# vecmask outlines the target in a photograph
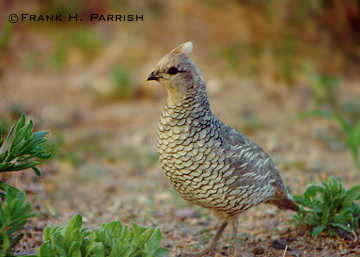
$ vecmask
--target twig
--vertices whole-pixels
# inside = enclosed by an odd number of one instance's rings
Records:
[[[285,257],[288,247],[288,245],[286,245],[286,246],[283,253],[283,257]]]

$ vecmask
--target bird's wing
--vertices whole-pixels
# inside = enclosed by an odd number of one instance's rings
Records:
[[[259,146],[251,141],[245,136],[233,128],[226,126],[225,141],[224,143],[228,145],[227,155],[232,167],[235,168],[237,179],[231,186],[235,187],[249,185],[255,185],[261,187],[269,185],[276,186],[283,188],[283,184],[278,170],[270,156]]]
[[[229,187],[235,188],[241,192],[250,192],[257,195],[252,198],[260,202],[267,202],[276,205],[280,208],[287,209],[298,210],[298,206],[292,201],[287,189],[282,180],[278,169],[272,159],[261,147],[251,141],[239,132],[232,128],[226,127],[227,135],[225,138],[226,143],[229,145],[227,153],[228,153],[228,160],[235,171],[234,175],[236,179]]]

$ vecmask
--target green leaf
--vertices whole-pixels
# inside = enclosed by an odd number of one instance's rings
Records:
[[[353,201],[354,201],[360,198],[360,185],[356,185],[358,186],[355,186],[346,191],[345,194],[344,198],[343,203],[342,205],[346,207],[351,205]]]
[[[101,242],[93,242],[87,247],[86,252],[87,250],[87,256],[105,257],[105,251],[104,244]]]
[[[318,235],[325,230],[326,226],[324,225],[320,225],[318,226],[317,226],[313,229],[312,233],[312,237],[313,235],[314,237]]]
[[[149,243],[150,250],[153,252],[154,251],[160,247],[160,242],[161,244],[162,237],[161,233],[159,229],[156,229],[152,235],[150,240]]]
[[[331,112],[324,110],[319,109],[315,109],[310,111],[304,112],[302,112],[299,116],[299,118],[307,118],[313,116],[318,116],[329,119],[334,117],[334,114]]]
[[[169,251],[169,250],[164,248],[160,248],[156,250],[154,254],[154,257],[160,257],[167,256]]]
[[[54,256],[54,255],[51,251],[50,242],[44,242],[40,247],[37,252],[37,255],[40,257],[45,257]]]
[[[74,241],[70,243],[72,244],[71,245],[69,251],[69,255],[72,257],[81,257],[81,248],[80,241]]]
[[[338,122],[346,132],[347,134],[351,134],[352,133],[352,129],[351,124],[342,117],[339,115],[334,115],[334,119],[338,121]]]
[[[26,115],[22,114],[19,120],[16,125],[15,130],[17,131],[25,126],[25,119],[26,121],[25,116]]]
[[[33,134],[35,140],[38,142],[44,138],[48,135],[49,131],[45,130],[41,131],[35,132]]]
[[[32,132],[34,127],[32,120],[26,125],[25,115],[21,115],[19,120],[10,130],[0,150],[0,172],[11,171],[16,171],[24,169],[31,168],[39,175],[39,170],[35,166],[40,163],[35,159],[45,159],[50,157],[51,153],[47,152],[41,145],[48,140],[44,137],[49,133],[46,131]]]
[[[26,132],[27,127],[23,127],[19,128],[17,127],[15,131],[15,133],[12,143],[11,142],[10,152],[12,152],[16,145],[17,146],[23,139],[24,141],[24,139]]]
[[[304,112],[299,115],[299,118],[306,118],[312,116],[319,116],[324,118],[331,119],[335,120],[341,126],[344,131],[346,135],[345,142],[348,148],[351,152],[354,163],[359,170],[360,170],[359,148],[360,148],[360,120],[357,121],[354,127],[352,127],[352,124],[348,121],[340,114],[331,112],[324,110],[318,109],[313,110],[308,112]]]
[[[351,227],[346,226],[340,223],[332,223],[330,224],[334,227],[338,227],[344,230],[345,231],[352,233],[353,232],[351,228]]]
[[[313,197],[318,193],[322,193],[324,190],[325,189],[317,185],[312,185],[308,187],[307,186],[306,192],[305,190],[304,197],[307,199],[309,199]]]
[[[39,169],[35,166],[31,167],[35,172],[38,176],[41,176],[41,173]]]
[[[139,245],[142,245],[149,240],[153,233],[153,229],[149,228],[142,233],[136,236],[139,238]]]
[[[354,137],[355,141],[360,148],[360,120],[358,121],[357,122],[354,129]]]
[[[82,216],[79,214],[77,214],[73,216],[73,217],[65,228],[64,233],[64,237],[67,238],[71,238],[71,233],[72,235],[73,230],[80,229],[82,225]]]
[[[327,208],[324,208],[323,211],[321,220],[321,224],[325,226],[328,224],[329,218],[329,211],[331,211]]]
[[[11,138],[13,134],[15,129],[15,125],[13,125],[10,129],[8,133],[7,137],[4,143],[2,143],[6,146],[8,146],[10,139]]]
[[[37,161],[29,161],[31,162],[27,162],[20,164],[16,164],[12,166],[12,167],[7,170],[9,171],[15,171],[22,170],[26,169],[31,168],[39,164],[39,162]]]

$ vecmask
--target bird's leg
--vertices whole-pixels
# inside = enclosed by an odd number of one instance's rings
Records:
[[[234,217],[231,221],[232,231],[232,235],[234,243],[234,254],[231,256],[236,257],[253,257],[254,255],[250,253],[246,252],[240,251],[240,244],[239,240],[237,236],[238,225],[238,221],[237,217]]]
[[[238,257],[240,253],[240,244],[239,240],[237,236],[238,223],[238,219],[237,218],[233,218],[231,221],[232,231],[232,235],[234,242],[234,257]]]
[[[226,227],[228,223],[227,221],[224,221],[221,225],[217,231],[216,235],[214,236],[208,246],[203,250],[199,252],[195,253],[185,253],[180,256],[182,257],[193,257],[210,256],[214,256],[217,242],[220,238]]]

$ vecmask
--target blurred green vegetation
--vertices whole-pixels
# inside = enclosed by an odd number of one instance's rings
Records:
[[[313,69],[310,65],[304,63],[304,71],[306,75],[309,79],[309,83],[312,97],[315,107],[322,107],[327,106],[336,108],[338,104],[337,93],[337,88],[339,84],[339,78],[333,75],[320,74]]]
[[[4,52],[6,48],[7,48],[13,34],[14,26],[14,25],[10,23],[6,23],[3,27],[1,31],[0,38],[0,55]]]
[[[360,56],[358,49],[360,38],[360,2],[355,0],[345,0],[340,2],[335,0],[312,1],[308,0],[284,1],[275,0],[265,1],[229,1],[224,5],[223,9],[231,8],[236,11],[229,11],[230,18],[226,21],[219,20],[215,25],[206,21],[205,16],[214,17],[219,10],[219,0],[206,0],[195,3],[187,2],[183,5],[190,5],[198,11],[196,16],[201,20],[196,25],[200,30],[203,26],[220,33],[218,38],[215,33],[213,42],[225,40],[221,52],[232,70],[246,72],[250,75],[257,76],[269,67],[258,67],[255,62],[271,56],[271,60],[274,78],[292,86],[299,80],[298,73],[303,72],[300,64],[307,59],[314,70],[321,70],[320,75],[327,69],[332,73],[348,73],[353,64],[357,67]],[[95,57],[105,49],[114,33],[113,24],[104,24],[112,28],[105,32],[101,28],[102,24],[90,24],[86,22],[73,26],[69,24],[36,24],[22,23],[21,32],[29,36],[37,33],[45,35],[52,43],[50,47],[45,50],[50,52],[45,56],[55,70],[66,68],[67,60],[73,51],[79,51],[84,58],[85,63]],[[174,3],[166,4],[160,1],[155,0],[145,3],[136,4],[126,0],[119,1],[109,0],[97,3],[80,0],[72,1],[70,5],[58,0],[49,0],[34,4],[35,13],[58,13],[67,15],[73,13],[85,16],[91,13],[120,13],[123,9],[134,10],[143,10],[147,22],[158,24],[163,24],[167,17],[161,14],[167,8],[171,8]],[[20,28],[7,23],[2,30],[0,38],[0,52],[17,50],[19,46],[25,48],[27,52],[25,61],[29,67],[33,62],[44,63],[38,49],[33,49],[31,39],[26,49],[19,41],[15,47],[10,47],[15,34],[20,32]],[[227,22],[233,23],[235,29],[239,24],[244,26],[248,29],[247,37],[228,26]],[[139,37],[140,41],[157,43],[143,31],[143,37]],[[186,19],[179,8],[174,10],[174,17]],[[193,40],[201,39],[201,33],[186,35]],[[333,56],[339,57],[336,62],[330,63],[325,59]],[[232,15],[236,12],[240,14],[246,13],[246,15]],[[181,28],[174,27],[170,30],[180,30]],[[160,44],[162,37],[159,33]],[[149,29],[144,25],[144,30]]]
[[[62,160],[70,162],[73,166],[78,166],[82,161],[84,157],[84,153],[79,150],[75,150],[71,149],[68,145],[66,148],[65,141],[65,136],[64,134],[59,132],[60,133],[56,133],[56,137],[50,138],[46,144],[44,144],[44,148],[56,159]]]
[[[100,144],[100,141],[103,137],[100,135],[94,137],[94,133],[87,134],[69,138],[66,133],[62,133],[60,130],[55,132],[55,136],[49,139],[47,143],[44,146],[45,149],[53,155],[55,159],[71,163],[75,167],[77,167],[85,161],[86,156],[98,159],[103,159],[106,154],[106,147],[104,144]]]
[[[49,60],[53,67],[57,69],[61,69],[65,67],[67,59],[73,50],[79,52],[84,59],[85,60],[93,59],[101,51],[104,46],[103,38],[97,36],[91,28],[82,26],[78,26],[73,29],[58,29],[52,34],[55,45],[53,52],[50,55]]]
[[[360,171],[360,157],[359,153],[360,145],[360,121],[358,118],[353,124],[346,119],[341,113],[335,113],[324,110],[317,109],[317,110],[312,111],[302,114],[308,116],[318,116],[336,121],[341,128],[344,135],[343,138],[346,146],[350,152],[355,166]]]
[[[113,69],[112,74],[114,89],[114,91],[117,98],[123,99],[128,97],[135,91],[132,87],[132,80],[130,75],[129,72],[119,66],[117,66]]]
[[[261,17],[249,13],[247,26],[250,30],[250,36],[241,39],[235,34],[224,47],[223,56],[227,61],[231,69],[242,72],[247,71],[256,78],[269,68],[275,80],[280,81],[289,86],[294,86],[300,83],[304,84],[303,78],[310,82],[309,87],[317,97],[322,98],[331,91],[333,86],[339,84],[338,77],[360,68],[358,62],[360,55],[358,48],[360,41],[360,2],[348,0],[338,2],[334,0],[324,1],[294,1],[288,2],[273,0],[271,1],[237,1],[237,7],[242,10],[256,11]],[[270,67],[256,67],[256,63],[262,63],[263,58],[271,58]],[[308,67],[304,69],[302,64],[309,61]],[[214,1],[203,1],[212,6]]]

